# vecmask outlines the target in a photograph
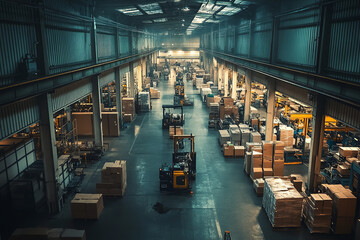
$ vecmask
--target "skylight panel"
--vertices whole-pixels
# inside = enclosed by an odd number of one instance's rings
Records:
[[[160,18],[152,20],[157,23],[166,22],[167,20],[167,18]]]
[[[204,22],[206,18],[195,17],[192,22],[192,23],[199,24],[203,23]]]
[[[210,18],[211,19],[208,19],[204,22],[209,23],[219,23],[220,21],[219,20],[215,20]]]
[[[141,11],[134,7],[130,7],[130,8],[119,9],[117,10],[124,14],[128,16],[135,16],[144,15],[141,12]]]
[[[138,6],[149,15],[158,14],[162,14],[163,12],[159,4],[157,3],[152,3],[150,4],[139,4]]]
[[[211,15],[213,14],[221,8],[221,6],[218,6],[211,3],[203,3],[198,12],[198,13],[207,14],[211,14]]]
[[[240,8],[232,7],[226,7],[223,9],[218,13],[216,14],[221,15],[223,15],[230,16],[235,14],[241,11],[241,9]]]

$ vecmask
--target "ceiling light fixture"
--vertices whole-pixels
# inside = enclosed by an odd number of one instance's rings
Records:
[[[182,11],[186,12],[190,11],[190,8],[186,6],[187,7],[182,8]]]

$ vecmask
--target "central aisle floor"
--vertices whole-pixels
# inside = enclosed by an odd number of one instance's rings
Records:
[[[232,159],[224,158],[220,150],[217,130],[207,128],[208,112],[206,105],[202,103],[197,90],[193,90],[192,84],[187,81],[185,93],[190,97],[194,97],[195,102],[194,107],[184,107],[186,120],[184,128],[184,134],[195,134],[195,148],[197,155],[197,178],[193,185],[193,196],[173,193],[163,193],[159,191],[158,169],[162,163],[170,163],[173,150],[172,140],[168,136],[168,130],[161,129],[162,109],[162,104],[173,104],[173,82],[161,81],[158,88],[161,92],[161,99],[152,100],[152,112],[139,114],[126,130],[122,131],[120,137],[112,140],[110,146],[99,163],[94,164],[91,168],[86,170],[87,176],[84,181],[81,192],[95,193],[95,184],[100,181],[100,171],[104,161],[127,160],[128,180],[127,189],[124,198],[104,198],[104,211],[97,221],[85,221],[71,219],[69,200],[61,213],[52,218],[32,222],[39,226],[62,227],[86,229],[87,240],[123,239],[128,240],[150,239],[155,240],[163,239],[180,240],[204,240],[221,239],[224,231],[229,230],[233,239],[331,239],[332,237],[321,235],[310,235],[307,229],[303,226],[300,230],[284,232],[273,231],[265,212],[261,207],[262,198],[256,197],[250,178],[243,172],[243,159]],[[160,214],[151,208],[158,201],[171,210],[166,213]]]

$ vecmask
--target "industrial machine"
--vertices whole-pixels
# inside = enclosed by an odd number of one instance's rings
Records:
[[[172,158],[172,165],[163,164],[159,170],[160,187],[160,191],[183,190],[187,190],[191,189],[191,181],[195,180],[196,172],[196,161],[195,142],[194,140],[195,136],[191,135],[174,135],[174,150]],[[189,151],[183,151],[185,145],[189,145],[190,148]]]
[[[183,107],[180,105],[162,105],[163,111],[162,128],[169,128],[169,126],[183,126],[185,122],[185,116],[183,113]],[[178,114],[174,113],[170,111],[172,109],[179,109],[182,111]]]

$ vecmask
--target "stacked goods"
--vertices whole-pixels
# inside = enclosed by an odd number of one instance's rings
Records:
[[[229,128],[230,134],[230,138],[231,142],[238,146],[241,145],[241,139],[240,130],[235,124],[236,128]]]
[[[47,228],[19,228],[14,231],[15,232],[11,235],[10,240],[65,240],[84,240],[86,239],[85,230],[66,229],[60,228],[55,228],[51,229]]]
[[[285,126],[281,126],[280,129],[280,141],[284,142],[284,144],[287,148],[289,146],[292,147],[293,145],[293,140],[294,130],[290,127]]]
[[[350,176],[350,170],[351,170],[349,165],[344,163],[345,164],[340,164],[337,166],[337,170],[341,175],[345,177]]]
[[[243,129],[239,130],[241,131],[241,145],[244,146],[245,146],[247,142],[250,142],[250,135],[251,133],[249,129]]]
[[[322,184],[322,187],[331,198],[332,200],[332,222],[331,226],[332,230],[335,234],[350,234],[353,228],[356,209],[356,198],[349,189],[345,189],[341,184],[327,185],[329,184]]]
[[[183,128],[180,126],[176,126],[176,128],[173,126],[169,126],[169,137],[172,138],[173,138],[174,135],[183,135],[184,133]]]
[[[244,165],[244,169],[247,174],[250,175],[251,171],[251,158],[252,152],[245,152]]]
[[[138,95],[138,102],[140,109],[140,111],[150,111],[150,96],[149,92],[140,92]]]
[[[307,198],[304,204],[303,211],[303,217],[304,221],[311,233],[329,233],[330,229],[331,222],[332,204],[332,199],[326,194],[322,193],[320,194],[311,194],[311,196]]]
[[[212,94],[208,94],[206,99],[207,107],[210,107],[210,104],[213,103],[214,103],[214,95]]]
[[[124,117],[126,116],[124,115],[131,115],[131,121],[134,117],[135,113],[135,103],[134,98],[123,98],[122,101],[122,105]]]
[[[301,175],[295,174],[291,174],[290,177],[290,179],[293,184],[295,188],[298,192],[303,192],[302,189],[303,185],[303,181]]]
[[[251,152],[253,148],[261,148],[262,146],[262,144],[260,143],[246,142],[245,147],[246,145],[246,150],[247,152]]]
[[[224,144],[224,156],[227,157],[233,157],[234,155],[234,146],[235,145],[231,144],[231,142],[227,142],[229,143]]]
[[[240,129],[250,129],[250,127],[248,125],[244,124],[240,124],[238,125]]]
[[[273,172],[274,176],[283,176],[284,168],[284,143],[280,141],[276,141],[274,145],[274,149],[273,166]]]
[[[224,119],[225,115],[227,115],[231,116],[234,120],[238,118],[239,118],[239,113],[238,108],[234,105],[234,101],[232,98],[228,97],[223,97],[223,104],[220,105],[220,119]]]
[[[244,157],[245,153],[245,147],[243,146],[234,146],[234,156],[237,157]]]
[[[228,131],[226,130],[219,130],[219,142],[221,146],[222,146],[229,141],[230,141],[230,135]]]
[[[210,106],[210,113],[217,113],[218,115],[219,111],[219,103],[210,103],[209,108]]]
[[[263,156],[263,168],[272,168],[273,164],[273,157],[274,143],[271,141],[264,141],[262,142]]]
[[[263,177],[262,160],[262,154],[261,152],[255,151],[255,149],[252,150],[251,161],[251,175],[252,179],[262,178]]]
[[[263,196],[264,186],[264,179],[260,178],[256,179],[254,179],[253,184],[253,186],[257,196]]]
[[[339,151],[340,156],[347,158],[357,157],[359,150],[359,148],[357,147],[341,147],[340,146]]]
[[[250,137],[250,142],[261,142],[261,134],[258,132],[251,132]]]
[[[72,218],[75,219],[98,219],[104,207],[103,204],[103,199],[102,194],[85,194],[77,193],[71,202],[71,210]]]
[[[263,200],[262,204],[273,227],[277,228],[286,227],[300,227],[301,223],[301,215],[302,211],[303,197],[299,193],[294,187],[290,180],[278,178],[279,177],[274,177],[265,179]]]
[[[160,97],[160,91],[154,88],[150,88],[150,93],[151,99],[159,99]]]
[[[106,196],[122,196],[125,192],[127,184],[126,164],[126,160],[117,160],[114,162],[106,162],[103,167],[101,173],[101,183],[97,183],[96,186],[96,192],[101,193]]]

